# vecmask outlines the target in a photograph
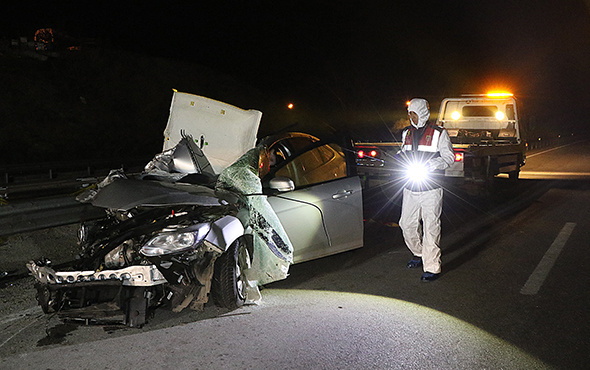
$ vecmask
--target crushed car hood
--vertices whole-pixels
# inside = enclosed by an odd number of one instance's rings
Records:
[[[164,131],[164,140],[163,151],[167,150],[177,145],[184,135],[190,135],[206,156],[216,174],[218,174],[250,149],[254,147],[256,142],[256,137],[262,114],[259,110],[244,110],[229,104],[204,97],[191,94],[174,91],[167,125]]]
[[[218,206],[222,205],[213,190],[204,186],[189,184],[174,184],[157,181],[153,181],[129,179],[116,179],[115,181],[101,189],[91,202],[94,206],[117,210],[126,211],[138,206],[192,205],[213,206]]]

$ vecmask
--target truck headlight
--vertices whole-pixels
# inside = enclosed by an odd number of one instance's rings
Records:
[[[174,253],[179,253],[196,249],[210,231],[211,227],[209,223],[202,223],[183,229],[170,231],[164,230],[150,240],[141,248],[140,253],[148,257],[163,255]]]

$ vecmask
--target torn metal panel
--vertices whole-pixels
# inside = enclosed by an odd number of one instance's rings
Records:
[[[139,206],[150,207],[184,205],[198,205],[212,207],[223,205],[215,195],[214,190],[203,186],[193,185],[188,185],[180,183],[173,184],[162,182],[131,179],[125,180],[114,180],[114,182],[100,191],[92,201],[93,206],[126,211]]]
[[[188,174],[199,174],[213,178],[216,176],[214,171],[209,161],[203,152],[195,142],[192,136],[187,134],[181,130],[181,139],[177,145],[156,155],[152,161],[147,164],[141,177],[144,178],[148,177],[154,179],[173,181],[180,180]]]

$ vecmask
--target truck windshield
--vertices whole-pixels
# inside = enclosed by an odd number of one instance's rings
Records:
[[[469,105],[462,108],[462,117],[494,117],[498,110],[497,106],[488,105],[484,106],[473,106]]]

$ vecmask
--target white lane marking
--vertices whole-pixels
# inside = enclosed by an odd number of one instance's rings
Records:
[[[526,295],[533,295],[537,293],[545,280],[549,272],[553,266],[556,260],[570,236],[576,224],[571,222],[565,224],[558,235],[541,260],[519,293]]]
[[[526,158],[531,158],[535,156],[543,154],[562,148],[579,143],[580,142],[573,142],[575,143],[571,143],[556,147],[546,150],[537,153],[531,154],[529,155],[528,153],[526,156]]]
[[[38,314],[41,313],[41,308],[38,306],[34,306],[22,311],[21,311],[17,313],[11,314],[0,318],[0,325],[3,325],[20,319],[27,318],[27,316],[34,314]]]
[[[552,176],[590,176],[590,172],[562,172],[540,171],[521,171],[521,175],[531,175],[536,176],[534,175],[541,176],[545,175]]]
[[[19,334],[24,330],[37,322],[43,315],[40,315],[36,317],[33,317],[31,321],[26,325],[20,329],[15,333],[8,338],[3,342],[0,345],[1,348],[13,338]]]
[[[520,173],[519,178],[524,180],[525,179],[582,179],[590,177],[590,172],[561,172],[539,171],[527,171],[521,170]],[[502,173],[497,175],[498,178],[507,178],[509,177],[507,173]]]

